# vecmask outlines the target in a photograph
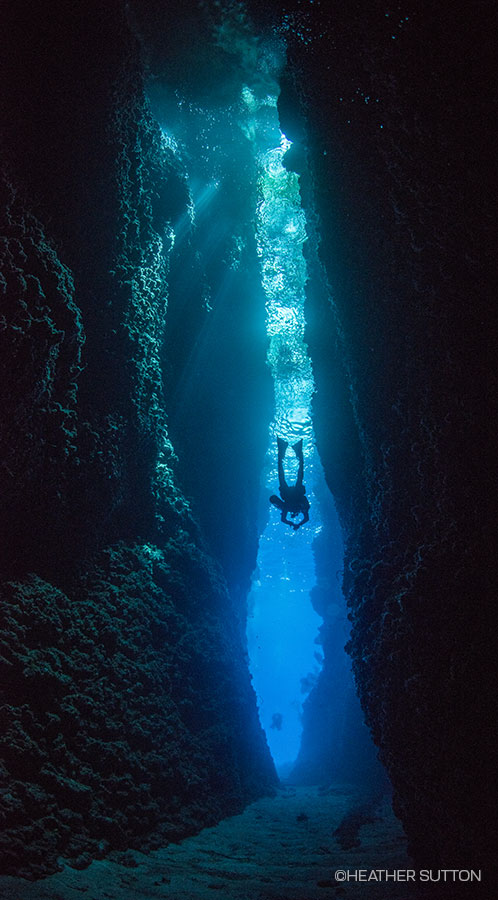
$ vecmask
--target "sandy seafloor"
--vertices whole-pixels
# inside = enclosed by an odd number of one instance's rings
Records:
[[[353,787],[339,786],[327,790],[311,787],[282,787],[274,798],[264,798],[250,805],[242,814],[224,820],[215,827],[205,829],[198,835],[147,854],[133,850],[123,855],[126,865],[107,859],[94,862],[82,872],[64,865],[62,871],[36,882],[5,876],[0,877],[0,900],[140,900],[148,898],[168,898],[174,900],[324,900],[328,897],[347,900],[401,900],[419,895],[410,885],[397,882],[336,882],[336,869],[388,870],[413,869],[406,851],[406,840],[400,824],[393,814],[387,796],[377,808],[374,821],[363,825],[358,833],[360,845],[347,850],[342,849],[333,833],[345,815],[362,801]]]

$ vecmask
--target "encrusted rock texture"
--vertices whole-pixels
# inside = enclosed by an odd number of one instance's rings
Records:
[[[310,784],[352,784],[366,796],[379,796],[390,791],[390,786],[385,771],[377,758],[377,752],[365,722],[353,678],[351,660],[344,650],[350,634],[350,624],[347,618],[347,609],[341,587],[342,555],[342,544],[338,539],[336,526],[333,532],[328,526],[330,518],[330,504],[321,502],[322,530],[313,543],[317,582],[311,593],[311,600],[316,611],[324,620],[317,641],[323,654],[323,668],[303,706],[303,734],[298,758],[290,776],[291,783]]]
[[[271,765],[257,741],[257,716],[236,629],[224,580],[184,531],[161,546],[117,544],[102,551],[71,591],[66,593],[34,574],[2,585],[1,644],[2,695],[0,749],[2,776],[1,869],[30,877],[56,870],[60,855],[78,868],[116,848],[162,846],[238,810],[271,786]]]
[[[90,3],[76,9],[55,2],[48,17],[34,18],[32,3],[8,3],[2,60],[2,120],[9,124],[2,135],[2,312],[0,338],[1,393],[2,593],[0,668],[1,870],[34,878],[56,869],[61,855],[79,867],[115,848],[158,846],[239,810],[250,800],[272,790],[276,776],[258,720],[240,632],[241,612],[230,595],[221,566],[208,554],[201,531],[179,486],[176,457],[167,432],[162,356],[173,224],[189,203],[184,174],[164,142],[144,100],[140,59],[120,2]]]
[[[232,594],[244,605],[257,555],[260,479],[268,443],[268,431],[273,412],[273,383],[266,359],[265,297],[262,289],[254,226],[258,173],[252,141],[241,127],[240,99],[243,87],[259,77],[269,79],[253,68],[259,44],[253,29],[242,27],[244,12],[214,4],[184,3],[180,0],[133,0],[134,22],[147,63],[147,88],[156,115],[178,147],[175,158],[189,182],[189,208],[180,221],[170,259],[170,291],[162,358],[168,406],[169,433],[177,455],[179,476],[213,552],[223,565]]]
[[[314,183],[304,186],[319,219],[319,257],[329,282],[329,297],[310,288],[308,337],[316,377],[315,425],[321,458],[347,533],[344,582],[353,623],[349,648],[364,713],[394,787],[394,807],[404,824],[413,854],[421,864],[493,864],[494,814],[489,787],[496,780],[496,654],[492,644],[493,622],[490,487],[496,484],[496,466],[490,452],[490,423],[495,417],[496,374],[491,365],[494,335],[488,263],[491,257],[492,142],[485,125],[493,105],[489,93],[493,60],[488,30],[496,15],[483,3],[470,18],[457,12],[449,19],[439,10],[402,3],[393,10],[384,4],[360,2],[304,18],[298,4],[288,3],[289,82],[297,87],[307,131],[306,148]],[[293,138],[293,120],[287,115],[288,137]]]

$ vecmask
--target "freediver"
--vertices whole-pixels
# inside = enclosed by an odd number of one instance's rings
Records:
[[[299,461],[299,468],[296,482],[294,486],[287,485],[284,472],[283,463],[288,444],[286,440],[277,437],[278,455],[278,467],[279,489],[281,499],[275,495],[270,496],[270,502],[281,511],[281,521],[296,530],[302,525],[309,521],[309,513],[310,504],[305,494],[306,489],[303,483],[304,465],[302,439],[293,445],[293,449]],[[289,513],[294,520],[300,513],[304,517],[298,522],[290,521],[287,517]]]

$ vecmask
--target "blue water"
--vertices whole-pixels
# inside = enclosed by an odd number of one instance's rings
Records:
[[[322,654],[317,638],[322,621],[312,607],[310,593],[316,581],[312,542],[320,526],[317,522],[319,516],[312,486],[312,471],[307,464],[307,492],[311,502],[310,522],[296,532],[281,523],[279,511],[271,506],[268,523],[261,536],[258,555],[258,562],[248,603],[248,621],[247,632],[250,667],[257,696],[261,723],[266,732],[271,753],[278,769],[295,760],[299,750],[302,731],[302,704],[319,674],[321,668]]]
[[[275,412],[269,435],[269,447],[262,482],[262,504],[278,489],[277,458],[277,438],[284,438],[289,444],[285,460],[286,481],[293,484],[299,467],[291,445],[302,438],[305,468],[304,480],[311,505],[310,521],[296,531],[280,521],[280,511],[272,507],[260,539],[257,566],[249,599],[247,635],[250,667],[257,696],[260,717],[277,770],[293,762],[298,755],[302,731],[302,704],[320,673],[322,657],[317,641],[321,620],[311,605],[310,593],[316,581],[312,543],[321,528],[319,507],[315,497],[315,487],[323,475],[314,443],[311,408],[314,385],[311,365],[304,337],[306,324],[304,310],[307,270],[303,249],[307,236],[305,215],[302,211],[298,176],[284,167],[283,157],[292,144],[280,131],[275,96],[267,95],[259,103],[248,94],[251,125],[259,171],[256,234],[262,284],[266,299],[266,327],[269,340],[268,362],[274,381]]]
[[[322,657],[318,634],[322,621],[311,605],[310,593],[316,582],[313,542],[322,529],[318,498],[328,493],[315,444],[312,421],[313,375],[305,338],[306,261],[303,246],[308,239],[305,213],[302,209],[298,176],[284,166],[284,157],[292,143],[281,133],[278,112],[278,68],[283,60],[266,53],[263,61],[273,60],[272,66],[254,72],[254,84],[243,86],[238,105],[231,110],[231,147],[240,144],[253,159],[252,178],[256,172],[257,182],[254,186],[254,215],[256,246],[260,264],[261,286],[264,292],[268,343],[267,363],[273,377],[275,409],[268,436],[268,450],[261,483],[262,524],[256,570],[248,603],[247,639],[251,673],[258,700],[260,716],[275,763],[279,769],[297,758],[301,738],[303,702],[320,673]],[[304,481],[311,506],[310,521],[295,531],[280,521],[280,512],[268,503],[270,494],[278,493],[277,457],[277,436],[290,442],[285,462],[288,483],[293,484],[299,466],[291,445],[302,438],[304,458]],[[224,123],[211,114],[203,121],[211,136],[202,152],[202,175],[189,178],[193,218],[200,220],[207,214],[221,184],[214,174],[226,158],[221,151]],[[201,250],[207,259],[219,252],[218,219],[212,215]],[[164,141],[175,154],[182,154],[180,134],[193,136],[191,125],[173,135],[171,128],[164,131]],[[180,242],[192,225],[189,216],[175,228],[175,240]],[[217,296],[216,311],[221,306]]]

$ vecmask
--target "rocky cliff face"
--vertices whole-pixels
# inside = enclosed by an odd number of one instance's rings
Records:
[[[298,4],[287,3],[290,81],[296,84],[306,125],[313,184],[308,187],[320,220],[320,256],[328,277],[332,303],[310,287],[309,341],[317,386],[315,425],[321,458],[348,534],[345,564],[345,585],[352,623],[350,651],[363,709],[395,789],[395,808],[404,823],[415,857],[421,862],[493,861],[489,785],[495,777],[491,751],[495,701],[488,676],[496,667],[490,637],[494,612],[490,600],[490,556],[488,484],[496,469],[489,455],[489,417],[495,414],[488,385],[496,379],[489,367],[492,328],[486,278],[491,218],[484,187],[491,168],[491,145],[483,129],[490,109],[486,86],[491,68],[485,9],[469,21],[401,4],[393,11],[377,2],[340,7],[303,19]],[[293,139],[293,117],[288,115],[289,137]]]
[[[270,76],[254,69],[259,42],[243,11],[210,4],[133,0],[130,15],[146,61],[148,94],[155,114],[172,146],[189,194],[189,208],[178,219],[169,272],[170,292],[162,359],[170,435],[179,459],[177,470],[214,555],[221,561],[231,590],[244,607],[257,552],[259,483],[268,441],[268,429],[273,409],[273,384],[266,362],[265,303],[254,229],[258,174],[253,143],[241,125],[241,93],[244,85]]]
[[[157,843],[190,832],[242,808],[248,800],[272,789],[276,776],[258,720],[240,633],[241,610],[232,602],[221,567],[207,553],[201,532],[179,487],[176,458],[167,431],[163,373],[172,226],[189,204],[184,176],[163,141],[142,93],[141,66],[121,3],[87,4],[77,11],[55,3],[48,18],[34,20],[31,4],[9,3],[3,60],[2,120],[9,123],[4,139],[2,270],[1,429],[2,550],[1,677],[2,870],[34,876],[54,869],[61,854],[80,866],[112,849]],[[250,575],[251,551],[243,559]],[[233,476],[243,477],[235,459]]]
[[[256,716],[241,640],[242,597],[255,556],[256,479],[264,448],[255,391],[268,398],[261,322],[248,316],[247,280],[253,264],[243,196],[234,169],[228,177],[242,227],[236,243],[201,219],[195,236],[172,252],[174,225],[182,222],[191,201],[185,171],[161,136],[143,97],[141,66],[121,2],[51,5],[50,16],[34,21],[32,3],[7,2],[2,67],[3,175],[0,485],[2,494],[1,805],[3,869],[34,876],[53,869],[61,853],[78,866],[112,848],[147,845],[186,833],[235,810],[274,784],[275,775]],[[363,710],[395,789],[395,804],[420,864],[485,864],[494,857],[491,798],[495,738],[489,509],[494,466],[487,449],[495,378],[488,362],[493,323],[480,267],[490,256],[488,169],[492,148],[483,127],[491,108],[478,67],[490,61],[485,6],[470,20],[439,21],[433,10],[362,2],[304,15],[298,1],[285,4],[289,61],[280,108],[297,169],[306,153],[311,174],[303,183],[303,200],[318,219],[320,263],[327,275],[333,303],[316,271],[309,285],[308,336],[317,386],[315,428],[323,465],[347,534],[345,584],[352,623],[350,650]],[[177,62],[198,52],[193,5],[170,4],[169,76],[183,78],[188,103],[214,92],[219,108],[223,101],[224,54],[196,69]],[[337,629],[327,612],[324,678],[308,704],[307,760],[330,775],[316,714],[331,711]],[[228,290],[240,303],[208,311],[229,270]],[[213,208],[218,227],[230,203],[228,192]],[[268,4],[253,3],[254,16],[267,20]],[[289,112],[299,97],[305,128]],[[173,28],[175,15],[184,15],[181,41]],[[240,335],[247,329],[253,336],[250,352]],[[210,239],[216,246],[216,262],[207,253]],[[295,91],[285,111],[285,89]],[[201,132],[195,153],[202,162]]]

